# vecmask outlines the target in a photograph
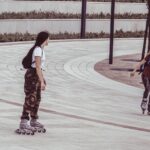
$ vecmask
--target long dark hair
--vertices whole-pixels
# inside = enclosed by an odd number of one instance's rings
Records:
[[[40,47],[41,47],[42,44],[48,39],[49,35],[49,33],[45,31],[40,32],[37,36],[36,41],[34,45],[29,51],[25,57],[23,58],[22,63],[23,67],[26,69],[31,68],[32,62],[32,55],[34,50],[37,46]]]

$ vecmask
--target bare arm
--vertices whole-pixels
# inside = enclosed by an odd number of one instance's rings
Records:
[[[144,58],[143,60],[136,65],[133,71],[133,72],[137,72],[135,71],[138,70],[142,64],[144,64],[146,62]]]
[[[43,74],[41,68],[41,57],[37,56],[35,56],[35,60],[36,70],[41,83],[41,89],[44,90],[45,90],[45,85],[46,87],[44,80]]]
[[[130,75],[131,77],[135,75],[135,72],[139,69],[141,65],[145,63],[146,61],[144,58],[142,61],[137,64],[136,65],[134,69],[131,73]]]

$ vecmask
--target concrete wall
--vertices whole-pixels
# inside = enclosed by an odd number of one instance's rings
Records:
[[[31,1],[4,1],[0,3],[0,13],[5,12],[24,12],[36,10],[37,11],[52,11],[66,13],[80,13],[81,11],[81,2],[73,2],[67,1],[69,2],[55,1],[37,1],[39,2]],[[145,3],[116,3],[116,13],[127,13],[125,12],[132,13],[147,13],[147,8]],[[110,3],[104,2],[106,3],[100,2],[88,2],[87,9],[87,13],[98,13],[102,12],[106,13],[110,13]]]
[[[80,31],[80,20],[78,19],[60,19],[62,20],[56,19],[34,19],[30,20],[26,19],[21,20],[19,19],[12,19],[14,20],[9,19],[7,20],[0,20],[0,33],[14,33],[19,32],[23,33],[27,32],[32,33],[36,33],[42,30],[47,30],[51,33],[67,32],[71,33],[76,32],[74,33],[79,33]],[[132,20],[126,19],[121,19],[117,20],[116,18],[115,23],[115,30],[119,30],[121,29],[124,31],[140,31],[145,29],[145,22],[147,22],[143,19],[130,19]],[[101,20],[97,19],[88,19],[87,22],[87,26],[86,31],[89,32],[99,32],[103,31],[104,32],[109,33],[110,27],[110,20],[106,19]]]

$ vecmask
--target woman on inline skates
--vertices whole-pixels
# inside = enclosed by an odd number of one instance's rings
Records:
[[[22,62],[24,68],[27,69],[25,76],[24,93],[25,91],[25,101],[23,106],[23,110],[22,112],[20,126],[18,130],[16,130],[17,133],[30,134],[35,134],[33,133],[37,130],[40,132],[45,132],[44,126],[41,123],[37,122],[38,116],[38,112],[39,106],[41,99],[41,90],[45,90],[46,86],[46,83],[42,72],[44,67],[45,60],[45,56],[44,47],[48,45],[49,35],[47,32],[40,32],[37,36],[36,41],[34,45],[29,51],[28,53],[24,58]],[[28,123],[30,119],[30,123],[28,125]]]

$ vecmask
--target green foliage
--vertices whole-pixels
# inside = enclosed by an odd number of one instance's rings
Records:
[[[22,33],[10,34],[4,33],[6,34],[0,34],[0,42],[8,42],[25,41],[31,41],[35,40],[36,36],[36,35],[31,34],[27,33],[23,34]],[[125,32],[122,30],[118,30],[120,31],[116,31],[115,36],[115,38],[128,38],[132,37],[136,38],[145,36],[144,35],[144,32],[142,31],[130,32],[132,31]],[[67,33],[50,34],[50,39],[54,40],[59,39],[78,39],[80,38],[80,34],[78,33],[69,33],[65,32]],[[107,34],[103,32],[99,33],[86,33],[86,38],[90,39],[95,38],[109,38],[109,34]]]
[[[0,19],[79,19],[81,18],[81,14],[64,13],[48,12],[39,12],[34,11],[30,12],[21,12],[17,13],[13,12],[9,12],[1,13],[0,15]],[[115,17],[117,19],[144,19],[146,18],[146,14],[135,14],[129,13],[125,13],[123,14],[116,14]],[[96,14],[87,14],[87,18],[90,19],[110,19],[110,14],[105,14],[101,12],[102,13]]]

